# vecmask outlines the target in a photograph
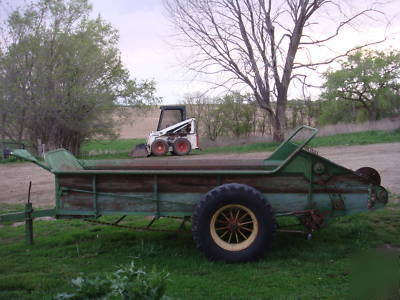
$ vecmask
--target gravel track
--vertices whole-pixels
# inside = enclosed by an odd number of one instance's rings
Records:
[[[391,143],[389,144],[379,144],[348,146],[322,147],[317,149],[319,154],[324,157],[348,168],[355,170],[364,166],[368,166],[376,169],[381,174],[383,186],[393,193],[400,194],[400,143]],[[41,168],[31,163],[14,163],[10,164],[0,164],[0,203],[17,204],[26,203],[29,181],[32,181],[32,186],[31,199],[35,207],[52,207],[54,200],[54,179],[52,174]],[[169,157],[164,159],[205,159],[209,158],[234,159],[266,158],[271,152],[258,152],[254,153],[209,154],[201,155],[195,155],[184,157]]]

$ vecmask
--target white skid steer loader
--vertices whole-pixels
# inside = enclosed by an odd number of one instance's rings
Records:
[[[137,145],[130,153],[130,157],[146,157],[150,155],[159,156],[165,155],[169,152],[176,155],[188,155],[192,149],[199,149],[198,137],[197,133],[196,122],[194,118],[186,119],[186,106],[160,106],[161,111],[159,120],[157,130],[150,133],[146,143]]]

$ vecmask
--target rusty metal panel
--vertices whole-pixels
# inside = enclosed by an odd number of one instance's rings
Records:
[[[64,192],[63,192],[60,200],[60,208],[62,209],[79,210],[92,210],[93,208],[93,196],[89,194],[85,193],[81,193],[72,191],[66,191]]]
[[[243,176],[237,175],[225,176],[227,175],[221,177],[221,183],[240,183],[248,185],[253,187],[263,193],[308,193],[309,186],[310,184],[305,177],[300,175],[273,176],[263,175],[265,176],[255,175],[249,175]]]
[[[226,159],[223,160],[219,159],[192,159],[188,160],[184,158],[182,160],[178,160],[174,157],[164,157],[166,158],[152,159],[126,159],[104,160],[85,160],[81,161],[82,165],[88,170],[264,170],[264,159],[254,159],[240,160],[236,159],[232,160]]]
[[[92,178],[91,176],[75,174],[75,175],[70,174],[72,175],[69,175],[57,176],[58,180],[60,186],[65,187],[79,189],[85,189],[89,190],[92,189]]]
[[[206,193],[219,184],[217,176],[195,176],[179,175],[171,176],[165,175],[163,176],[159,176],[158,183],[159,192],[162,193]]]
[[[139,193],[148,192],[152,192],[153,188],[153,175],[111,175],[97,175],[97,187],[98,191],[105,192],[119,193],[118,192],[124,193],[126,192],[130,193],[141,192]]]
[[[135,193],[131,194],[125,194],[119,193],[116,195],[108,195],[100,194],[98,196],[98,207],[100,212],[104,211],[137,212],[148,212],[152,214],[156,212],[157,208],[157,204],[152,194],[139,194]],[[123,196],[133,196],[130,198]],[[137,197],[136,199],[132,197]]]

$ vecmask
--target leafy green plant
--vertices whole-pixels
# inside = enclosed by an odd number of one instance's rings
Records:
[[[163,299],[168,299],[165,295],[166,289],[166,284],[169,274],[165,272],[159,272],[155,269],[148,273],[144,268],[138,268],[133,261],[130,264],[123,266],[113,273],[94,277],[79,277],[70,281],[75,289],[75,293],[60,293],[54,298],[58,300],[65,299],[72,299],[76,300],[81,299],[146,299],[150,300]]]

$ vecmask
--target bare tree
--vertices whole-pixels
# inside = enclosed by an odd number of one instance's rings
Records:
[[[329,47],[329,42],[338,37],[343,28],[354,25],[355,21],[364,17],[369,18],[382,14],[372,6],[356,12],[353,8],[348,10],[343,9],[344,4],[339,0],[284,0],[280,1],[264,0],[164,0],[170,18],[180,34],[184,36],[185,45],[195,50],[188,64],[190,69],[207,74],[220,74],[226,80],[219,85],[244,85],[252,91],[259,106],[267,112],[272,123],[274,141],[281,141],[284,137],[285,117],[289,87],[292,81],[297,80],[302,84],[302,88],[307,85],[307,74],[300,69],[314,69],[318,66],[330,63],[354,50],[376,43],[381,41],[367,42],[361,46],[355,47],[341,53],[336,53],[319,61],[310,60],[310,47]],[[327,29],[326,37],[314,34],[323,27],[324,21],[316,12],[327,12],[335,14],[336,25]],[[300,59],[295,60],[301,52]]]

